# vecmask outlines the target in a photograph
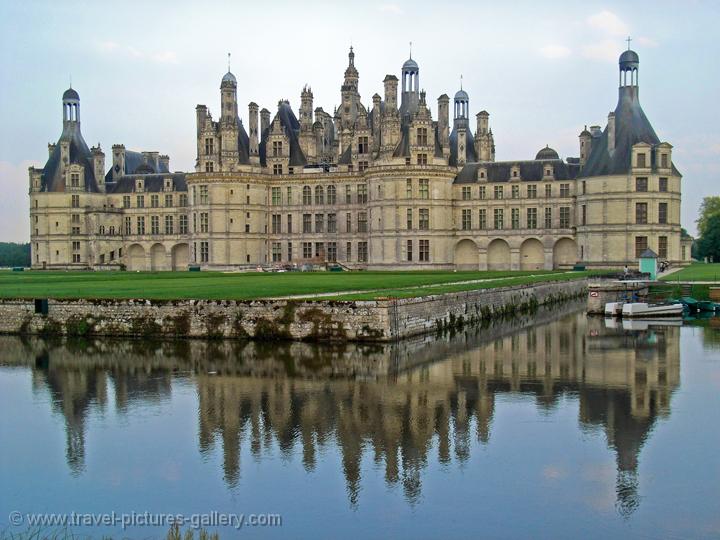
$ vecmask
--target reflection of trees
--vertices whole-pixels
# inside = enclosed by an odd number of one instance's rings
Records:
[[[314,471],[323,447],[334,444],[340,452],[349,502],[358,505],[362,484],[362,457],[368,453],[384,468],[387,485],[400,487],[409,503],[421,498],[423,473],[434,453],[439,463],[466,462],[475,443],[489,443],[496,396],[511,392],[532,397],[541,412],[551,412],[564,395],[578,396],[580,425],[585,429],[602,429],[617,458],[617,509],[626,516],[638,505],[637,458],[657,418],[668,413],[670,396],[679,383],[679,328],[653,327],[639,332],[606,328],[601,320],[574,314],[552,321],[552,314],[537,313],[535,320],[519,318],[502,325],[461,333],[449,339],[419,338],[392,345],[318,347],[303,343],[272,344],[192,341],[158,343],[93,341],[74,348],[31,340],[23,344],[16,338],[3,338],[16,353],[0,354],[0,363],[9,358],[40,358],[33,366],[35,387],[50,389],[54,408],[66,418],[68,464],[76,474],[83,470],[85,417],[92,408],[105,408],[107,379],[112,382],[117,410],[129,411],[133,403],[152,403],[170,396],[172,379],[191,377],[197,383],[200,451],[203,455],[222,450],[225,482],[231,487],[241,482],[241,448],[246,448],[257,460],[277,453],[290,460],[299,444],[305,470]]]

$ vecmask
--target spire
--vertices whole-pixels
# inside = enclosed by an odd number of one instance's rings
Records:
[[[460,78],[460,90],[463,90],[463,76],[461,73]]]
[[[409,58],[412,59],[412,41],[410,41],[409,44]]]
[[[231,72],[231,62],[230,64],[231,57],[231,53],[229,52],[227,53],[228,59],[228,72]]]
[[[628,50],[630,50],[630,43],[632,40],[630,36],[628,36],[626,40],[628,44],[627,49]]]

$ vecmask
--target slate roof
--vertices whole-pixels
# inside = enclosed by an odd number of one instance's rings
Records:
[[[107,193],[131,193],[135,191],[135,183],[138,178],[143,178],[144,182],[144,192],[162,192],[164,189],[164,180],[167,178],[172,178],[175,191],[187,192],[186,173],[173,173],[171,174],[159,174],[139,175],[125,176],[118,178],[117,182],[111,182],[105,185]]]
[[[565,162],[557,158],[556,160],[536,160],[495,162],[467,163],[461,170],[454,180],[454,184],[466,184],[478,182],[478,169],[486,168],[486,178],[479,181],[496,182],[507,182],[511,180],[511,172],[513,167],[519,167],[520,180],[524,182],[534,182],[541,181],[544,177],[544,171],[545,165],[549,164],[553,166],[554,174],[554,180],[561,181],[577,178],[580,167],[577,161]]]
[[[471,129],[467,126],[466,131],[466,145],[465,143],[466,162],[477,162],[478,159],[475,153],[474,140],[474,136]],[[449,140],[450,153],[449,160],[449,165],[453,166],[457,166],[458,161],[457,132],[457,128],[453,128],[452,132],[450,133]]]
[[[97,180],[95,177],[92,156],[91,152],[81,134],[79,122],[66,122],[61,136],[43,169],[41,180],[41,192],[65,192],[65,179],[61,172],[61,142],[69,142],[69,164],[77,164],[84,167],[85,190],[89,192],[100,192]]]
[[[281,124],[289,141],[290,147],[289,166],[302,166],[307,164],[307,160],[299,144],[298,138],[300,130],[300,125],[290,105],[287,101],[281,101],[278,106],[278,111],[275,118],[279,118]],[[266,153],[267,139],[270,133],[274,119],[263,132],[259,146],[260,161],[262,165],[266,167]]]

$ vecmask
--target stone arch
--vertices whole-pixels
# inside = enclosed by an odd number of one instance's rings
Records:
[[[140,244],[132,244],[127,251],[127,269],[131,271],[142,271],[146,270],[146,261],[145,250]]]
[[[543,269],[545,265],[544,248],[542,243],[537,238],[528,238],[520,245],[520,270],[538,270]]]
[[[152,271],[166,270],[166,249],[161,243],[157,243],[153,244],[150,250],[151,268]]]
[[[479,267],[479,254],[477,246],[473,240],[469,239],[463,239],[458,242],[455,247],[455,255],[454,260],[456,269],[461,270],[477,270]]]
[[[187,243],[175,244],[171,249],[171,263],[173,271],[182,271],[187,270],[189,261],[189,247]]]
[[[490,242],[487,249],[487,266],[488,270],[510,270],[510,247],[506,241],[498,238]]]
[[[553,251],[553,266],[555,269],[562,268],[571,268],[577,261],[577,244],[573,239],[565,237],[560,239],[554,244]]]

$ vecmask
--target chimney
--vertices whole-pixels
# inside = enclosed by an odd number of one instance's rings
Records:
[[[449,98],[445,93],[438,98],[438,132],[440,145],[444,151],[449,148]]]
[[[48,157],[52,156],[52,155],[56,148],[56,144],[52,143],[48,143]]]
[[[484,110],[476,115],[477,123],[477,133],[483,135],[488,134],[489,122],[489,113]]]
[[[170,171],[169,164],[169,156],[167,155],[161,155],[160,154],[159,159],[160,170],[166,171]]]
[[[197,136],[199,137],[201,132],[205,125],[208,115],[208,111],[207,106],[198,104],[196,107],[197,131]]]
[[[386,75],[383,81],[384,85],[385,100],[386,108],[393,110],[397,109],[397,90],[398,80],[396,76],[392,75]]]
[[[590,126],[590,130],[592,137],[597,137],[601,135],[602,133],[600,126],[596,125],[592,125],[594,126]]]
[[[93,168],[95,177],[99,185],[102,187],[104,186],[104,167],[105,155],[102,151],[99,142],[97,147],[92,147],[91,150],[93,162]]]
[[[608,114],[608,122],[607,126],[608,134],[608,138],[607,147],[610,152],[614,151],[616,139],[615,134],[615,115],[613,111]]]
[[[262,135],[268,128],[270,124],[270,111],[264,108],[260,111],[261,123],[260,138]]]
[[[153,168],[156,173],[159,169],[159,152],[153,151],[143,151],[142,154],[145,162]]]
[[[259,147],[258,124],[258,105],[251,101],[248,106],[249,114],[249,151],[251,163],[259,163]]]
[[[125,175],[125,149],[124,145],[120,144],[112,145],[113,161],[112,177],[114,182],[119,176]]]

